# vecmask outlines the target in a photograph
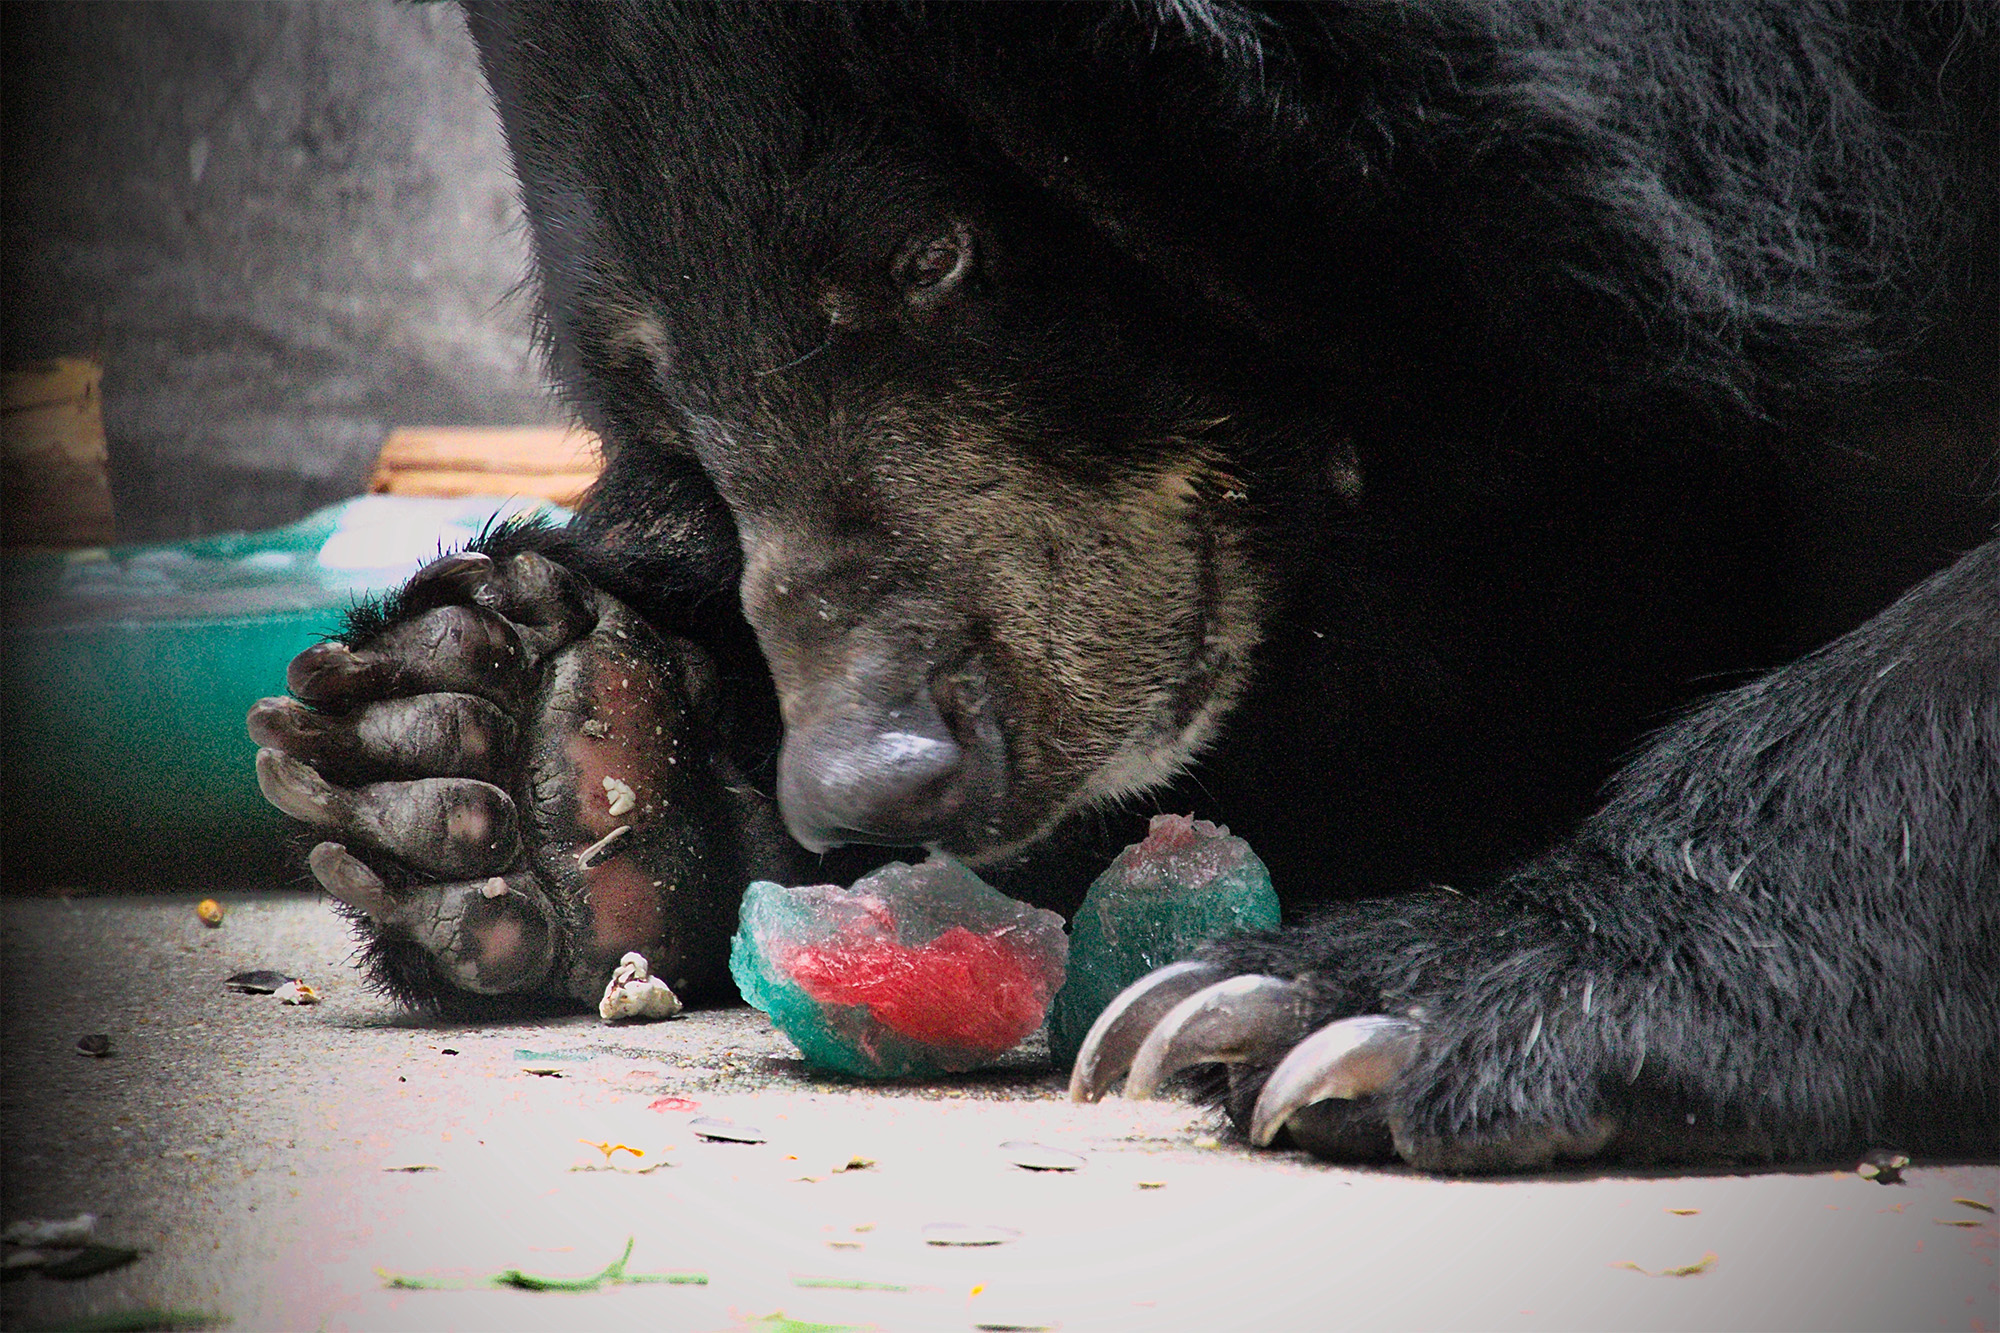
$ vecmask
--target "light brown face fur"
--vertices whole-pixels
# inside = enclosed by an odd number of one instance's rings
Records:
[[[926,401],[906,394],[856,416],[804,422],[795,411],[754,422],[704,419],[693,432],[705,465],[735,515],[744,558],[742,601],[777,684],[788,729],[809,725],[823,695],[924,678],[955,723],[993,727],[1006,765],[1000,795],[936,842],[968,860],[993,859],[1043,835],[1069,813],[1165,782],[1199,751],[1243,688],[1265,598],[1243,543],[1241,485],[1217,466],[1198,433],[1217,424],[1199,421],[1102,462],[1042,429],[998,395],[963,386]]]

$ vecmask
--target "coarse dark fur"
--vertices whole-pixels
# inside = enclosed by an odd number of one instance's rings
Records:
[[[1152,6],[468,6],[520,178],[553,376],[606,448],[607,470],[572,530],[493,542],[539,548],[718,662],[726,744],[804,844],[923,843],[967,857],[1014,892],[1066,909],[1143,806],[1224,818],[1270,862],[1291,911],[1336,902],[1301,928],[1210,950],[1232,967],[1306,979],[1318,1017],[1415,1012],[1424,1040],[1383,1111],[1405,1158],[1445,1169],[1535,1165],[1612,1122],[1627,1157],[1804,1157],[1883,1142],[1939,1153],[1993,1148],[2000,1088],[2000,548],[1986,546],[1862,629],[1643,738],[1703,693],[1821,644],[1991,532],[1995,421],[1994,41],[1971,7],[1476,0],[1273,7],[1164,0]],[[372,945],[388,985],[435,1000],[422,951],[388,937]],[[900,769],[906,734],[936,768]]]

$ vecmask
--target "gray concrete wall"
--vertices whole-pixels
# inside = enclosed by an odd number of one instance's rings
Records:
[[[114,498],[121,540],[164,539],[271,525],[360,490],[387,429],[400,424],[497,424],[558,420],[531,355],[526,301],[507,297],[526,269],[525,243],[501,141],[457,7],[346,0],[335,3],[202,3],[0,3],[0,96],[4,96],[4,348],[8,364],[89,351],[101,354]]]

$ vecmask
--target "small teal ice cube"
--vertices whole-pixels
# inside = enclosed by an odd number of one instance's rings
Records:
[[[1230,835],[1226,826],[1168,813],[1152,818],[1146,839],[1125,848],[1091,886],[1071,926],[1068,978],[1049,1015],[1051,1053],[1059,1068],[1068,1068],[1095,1018],[1121,990],[1150,971],[1185,957],[1206,941],[1241,931],[1275,929],[1279,923],[1279,903],[1267,869],[1243,839]]]

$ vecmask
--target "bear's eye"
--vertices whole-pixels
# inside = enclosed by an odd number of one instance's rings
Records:
[[[975,255],[974,239],[970,229],[963,221],[953,220],[942,233],[913,242],[905,247],[894,263],[893,274],[911,305],[923,310],[935,306],[963,284],[972,271]]]

